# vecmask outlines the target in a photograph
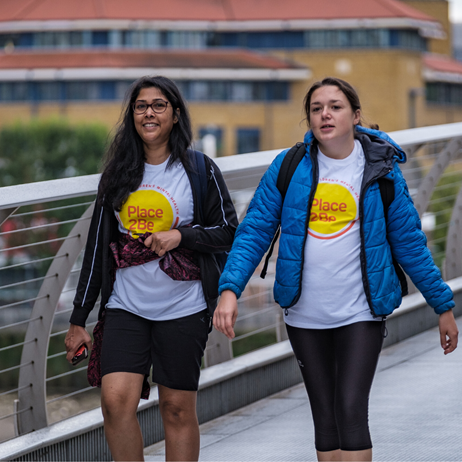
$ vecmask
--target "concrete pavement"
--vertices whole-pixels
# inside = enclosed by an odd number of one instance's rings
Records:
[[[462,345],[452,354],[444,356],[440,346],[438,330],[432,329],[383,350],[371,394],[370,405],[370,425],[374,448],[374,461],[462,461]],[[316,459],[313,441],[313,428],[308,400],[303,386],[299,385],[214,420],[201,425],[201,461],[310,461]],[[160,442],[145,449],[146,461],[161,461],[165,459],[164,443]],[[459,331],[462,331],[462,318],[458,318]]]

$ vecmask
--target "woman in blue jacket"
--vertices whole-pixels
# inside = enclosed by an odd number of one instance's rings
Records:
[[[234,337],[234,325],[237,315],[237,299],[268,248],[277,227],[282,225],[273,296],[284,310],[288,335],[301,370],[310,401],[314,421],[317,455],[319,461],[344,460],[368,461],[372,459],[372,446],[368,425],[368,398],[383,340],[384,318],[400,305],[404,293],[396,267],[401,266],[439,316],[441,345],[446,355],[457,347],[458,332],[452,311],[454,305],[452,293],[432,260],[418,216],[398,164],[405,161],[405,154],[384,132],[361,127],[361,104],[355,91],[347,82],[334,78],[327,78],[312,85],[303,102],[310,130],[305,137],[306,153],[294,173],[284,199],[275,184],[286,150],[277,157],[263,177],[242,223],[239,227],[219,287],[221,298],[213,319],[214,326],[230,338]],[[378,180],[393,182],[394,200],[385,211]]]

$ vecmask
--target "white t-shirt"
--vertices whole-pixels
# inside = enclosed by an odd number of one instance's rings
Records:
[[[364,152],[359,141],[355,140],[355,145],[351,154],[346,159],[331,159],[318,150],[319,180],[312,205],[308,231],[304,252],[304,265],[302,275],[302,286],[301,295],[297,303],[289,309],[285,321],[290,325],[295,327],[317,329],[333,328],[361,321],[375,320],[370,311],[363,286],[360,262],[360,243],[359,200],[365,162]]]
[[[157,165],[146,164],[142,181],[137,191],[131,193],[120,212],[115,212],[119,225],[119,232],[130,233],[135,239],[139,233],[165,231],[193,222],[193,198],[190,182],[182,164],[178,161],[167,169],[167,160],[163,164]],[[150,320],[170,320],[190,315],[207,308],[200,281],[174,281],[159,268],[159,259],[140,265],[116,270],[116,278],[113,290],[106,307],[123,309]]]

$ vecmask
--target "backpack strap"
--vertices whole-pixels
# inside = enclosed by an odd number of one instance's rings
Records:
[[[278,176],[276,185],[281,194],[282,198],[282,203],[284,202],[285,196],[294,173],[297,167],[304,156],[306,151],[306,148],[304,143],[299,142],[290,149],[284,158],[280,168]]]
[[[196,171],[191,175],[191,179],[193,186],[193,188],[197,196],[197,202],[199,209],[199,218],[201,223],[204,224],[203,215],[203,206],[205,202],[207,191],[207,175],[204,154],[201,152],[193,150],[188,150],[191,155],[191,159],[193,159],[194,166]]]
[[[297,167],[304,156],[306,151],[306,148],[304,143],[299,142],[289,150],[282,161],[277,180],[276,185],[282,197],[282,205],[284,202],[285,198],[290,182]],[[263,280],[266,277],[269,260],[273,253],[274,247],[280,235],[280,224],[274,236],[269,250],[266,256],[264,265],[260,275]]]
[[[385,220],[388,224],[388,210],[390,206],[394,199],[394,185],[393,181],[388,180],[384,178],[380,178],[378,181],[380,192],[384,210]]]
[[[207,185],[208,181],[207,172],[205,161],[205,156],[202,152],[193,150],[187,150],[193,163],[194,169],[191,179],[192,185],[197,197],[198,212],[199,218],[199,224],[205,225],[203,210],[206,202],[207,194]],[[221,273],[223,270],[227,260],[228,252],[223,252],[225,251],[212,254]]]
[[[378,181],[382,202],[383,204],[386,227],[388,224],[388,213],[389,207],[394,199],[394,182],[381,177]],[[392,255],[393,265],[401,286],[402,296],[408,295],[408,285],[406,277],[404,272],[399,264]]]

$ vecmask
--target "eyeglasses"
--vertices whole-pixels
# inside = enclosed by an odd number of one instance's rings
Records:
[[[148,104],[142,101],[137,101],[132,105],[134,113],[140,115],[146,113],[149,107],[151,108],[154,113],[160,114],[166,111],[169,102],[161,99],[158,99],[153,102],[154,103]]]

